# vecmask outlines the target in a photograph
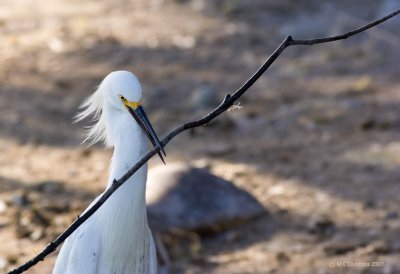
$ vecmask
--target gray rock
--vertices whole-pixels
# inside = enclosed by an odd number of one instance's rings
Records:
[[[357,242],[349,241],[348,242],[328,243],[323,249],[326,255],[330,256],[341,255],[348,254],[346,253],[352,252],[358,248],[361,244]]]
[[[22,191],[13,196],[12,200],[14,204],[18,206],[19,207],[25,207],[29,205],[30,203],[28,196],[28,194],[24,191]]]
[[[335,231],[335,224],[329,217],[325,216],[313,216],[309,221],[307,225],[308,231],[309,233],[314,234],[320,236],[327,236],[333,234]]]
[[[220,103],[218,99],[215,91],[211,85],[202,85],[194,90],[193,95],[191,99],[191,103],[194,109],[199,110],[207,110],[215,107]]]
[[[385,219],[388,220],[394,220],[399,218],[399,216],[397,212],[395,211],[391,211],[389,212],[385,215]]]
[[[195,168],[183,163],[170,163],[165,166],[159,166],[150,170],[148,179],[146,196],[150,226],[159,231],[170,231],[177,229],[195,231],[199,233],[204,233],[217,232],[228,228],[258,216],[265,212],[264,207],[252,196],[247,192],[238,188],[232,183],[214,175],[204,169]]]

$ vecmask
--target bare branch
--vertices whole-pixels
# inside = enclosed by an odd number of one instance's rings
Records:
[[[329,37],[321,38],[306,40],[295,40],[293,39],[290,44],[291,45],[311,45],[323,43],[331,42],[339,40],[343,40],[348,38],[352,36],[367,30],[375,26],[380,24],[385,21],[399,14],[400,13],[400,9],[397,10],[375,21],[361,27],[340,35],[333,36]]]
[[[287,47],[297,45],[311,45],[336,41],[346,39],[384,22],[400,13],[400,9],[395,11],[375,21],[359,28],[343,34],[335,36],[306,40],[294,40],[291,36],[287,36],[256,72],[253,76],[248,79],[236,92],[231,95],[227,94],[218,107],[217,107],[208,114],[200,119],[186,123],[178,127],[169,133],[161,142],[162,147],[166,146],[174,137],[186,130],[204,125],[208,123],[230,108],[260,77],[275,61]],[[8,273],[9,274],[16,274],[24,272],[39,262],[43,260],[46,256],[55,251],[57,247],[79,227],[83,223],[98,210],[113,193],[120,187],[141,167],[160,150],[160,146],[150,151],[144,156],[125,174],[118,180],[114,180],[112,186],[104,192],[100,199],[87,211],[76,220],[60,235],[56,239],[50,243],[36,256],[24,264]]]

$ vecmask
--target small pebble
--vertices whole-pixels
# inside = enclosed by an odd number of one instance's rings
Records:
[[[7,208],[7,204],[2,200],[0,200],[0,214],[5,212]]]
[[[3,270],[7,267],[8,263],[7,259],[3,257],[0,257],[0,269]]]

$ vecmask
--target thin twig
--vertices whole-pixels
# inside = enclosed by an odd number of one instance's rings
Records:
[[[198,127],[206,124],[224,112],[238,100],[259,78],[274,62],[287,47],[295,45],[311,45],[342,40],[362,32],[379,24],[399,14],[400,9],[395,11],[375,21],[359,28],[343,34],[329,37],[305,40],[294,40],[291,36],[287,36],[265,62],[256,72],[253,76],[244,83],[244,85],[231,95],[227,94],[218,107],[202,118],[182,125],[178,127],[168,134],[161,142],[162,147],[166,146],[175,136],[191,128]],[[114,180],[112,186],[104,192],[100,199],[88,210],[77,219],[60,235],[56,239],[50,243],[36,256],[24,264],[8,273],[9,274],[16,274],[24,272],[39,262],[43,260],[46,256],[55,251],[58,246],[68,237],[83,223],[98,210],[113,193],[124,183],[141,167],[160,150],[160,146],[150,151],[144,156],[127,172],[118,180]]]

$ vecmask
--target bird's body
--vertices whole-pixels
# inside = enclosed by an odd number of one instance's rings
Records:
[[[145,199],[145,192],[147,173],[147,166],[143,166],[123,185],[80,227],[66,240],[58,256],[53,274],[156,274],[157,263],[155,247],[151,232],[148,226]],[[141,91],[140,84],[130,72],[115,72],[107,76],[98,89],[83,105],[83,110],[78,119],[82,119],[90,115],[94,115],[97,122],[88,132],[87,137],[93,141],[103,140],[110,146],[114,147],[107,188],[111,186],[113,180],[120,177],[146,153],[147,144],[145,127],[139,124],[140,121],[133,119],[130,114],[131,110],[135,111],[132,102],[136,102],[138,108],[141,97]],[[117,96],[117,100],[113,99]]]

